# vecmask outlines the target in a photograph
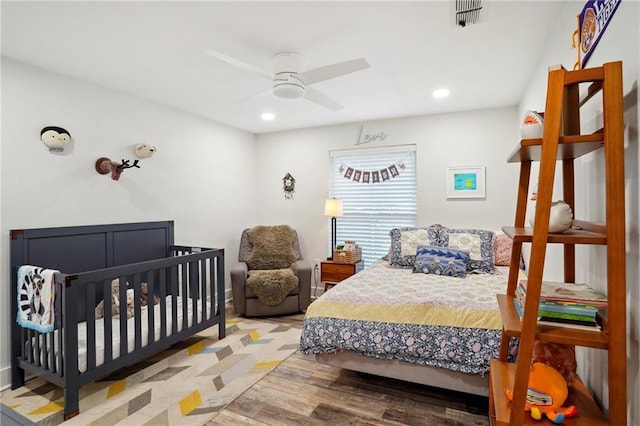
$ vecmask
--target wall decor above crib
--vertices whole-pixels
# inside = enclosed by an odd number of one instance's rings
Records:
[[[54,126],[49,126],[42,128],[40,134],[40,140],[48,147],[50,152],[59,153],[64,152],[65,148],[68,147],[71,142],[71,137],[69,132],[62,127]]]
[[[139,144],[137,144],[134,149],[134,152],[137,157],[141,159],[144,159],[152,157],[157,151],[157,149],[154,145],[143,143]]]
[[[132,168],[141,168],[138,164],[140,160],[134,160],[134,164],[129,164],[129,160],[123,159],[121,163],[117,163],[113,161],[106,157],[101,157],[96,161],[95,166],[96,171],[100,174],[111,174],[111,178],[116,181],[119,180],[122,173],[125,169]]]

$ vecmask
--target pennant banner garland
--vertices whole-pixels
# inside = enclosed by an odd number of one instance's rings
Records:
[[[380,183],[396,177],[401,173],[399,172],[403,170],[407,167],[402,160],[380,170],[363,171],[346,165],[341,165],[338,171],[340,174],[344,173],[342,177],[355,182],[368,184],[371,183]]]

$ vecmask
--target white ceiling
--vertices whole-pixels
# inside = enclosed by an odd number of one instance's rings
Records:
[[[389,2],[217,2],[213,1],[109,2],[83,1],[59,2],[3,1],[1,5],[2,27],[2,55],[7,57],[255,133],[408,116],[516,105],[541,54],[545,39],[565,4],[557,1],[485,1],[481,22],[463,28],[455,25],[453,1]],[[204,53],[208,48],[220,51],[267,71],[272,72],[272,55],[282,51],[298,52],[306,57],[305,70],[362,57],[372,66],[368,69],[314,84],[315,88],[344,106],[337,113],[303,99],[281,100],[268,91],[272,84],[260,75],[236,68]],[[441,87],[450,88],[451,96],[446,99],[433,99],[430,92]],[[277,115],[274,121],[264,123],[259,116],[268,111]]]

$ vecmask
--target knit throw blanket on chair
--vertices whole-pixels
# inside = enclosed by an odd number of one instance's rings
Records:
[[[247,284],[256,295],[261,302],[269,306],[276,306],[283,302],[290,293],[298,287],[298,279],[294,272],[290,267],[285,269],[265,270],[252,270],[248,272]]]

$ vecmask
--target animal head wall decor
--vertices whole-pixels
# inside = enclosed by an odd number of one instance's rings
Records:
[[[63,152],[66,146],[70,143],[71,139],[70,133],[63,128],[55,126],[46,126],[41,131],[40,138],[43,143],[48,147],[50,152]]]
[[[121,163],[117,163],[112,161],[106,157],[102,157],[96,160],[95,167],[96,171],[100,174],[109,174],[110,172],[112,180],[118,181],[123,171],[128,168],[141,168],[138,164],[139,160],[135,160],[133,164],[129,164],[129,160],[125,160],[123,159]]]
[[[148,144],[138,144],[137,146],[136,144],[134,151],[137,157],[141,159],[144,159],[152,157],[157,151],[157,149],[154,145]]]

